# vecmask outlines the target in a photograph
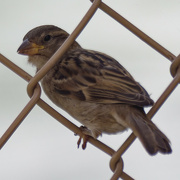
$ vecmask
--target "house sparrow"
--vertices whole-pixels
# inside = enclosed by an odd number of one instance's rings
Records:
[[[127,70],[114,59],[106,54],[100,52],[84,49],[75,41],[63,56],[55,65],[43,78],[41,82],[44,91],[51,101],[64,110],[85,126],[84,130],[85,134],[91,135],[92,137],[96,138],[103,133],[112,134],[118,133],[130,128],[134,133],[138,137],[149,154],[153,155],[159,152],[164,153],[172,153],[170,143],[168,139],[147,116],[142,107],[153,105],[153,101],[150,97],[145,89],[137,82],[134,79]],[[67,32],[53,25],[42,25],[31,30],[24,36],[22,45],[17,50],[19,54],[28,55],[28,62],[35,66],[36,66],[38,72],[42,67],[65,41],[69,35]]]

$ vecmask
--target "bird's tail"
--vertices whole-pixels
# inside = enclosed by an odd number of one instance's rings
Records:
[[[137,109],[136,110],[138,111],[131,111],[131,113],[128,119],[129,119],[128,123],[129,127],[133,130],[134,134],[138,137],[149,154],[154,155],[158,152],[160,152],[164,154],[171,153],[172,151],[171,147],[170,146],[170,142],[168,138],[164,135],[152,121],[150,121],[142,109],[141,110]]]

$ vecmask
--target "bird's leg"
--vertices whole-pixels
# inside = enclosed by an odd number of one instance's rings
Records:
[[[83,139],[82,149],[85,150],[86,148],[89,136],[90,135],[85,135],[84,133],[83,137],[80,137],[77,143],[78,147],[78,149],[81,143],[81,139]]]
[[[85,126],[81,126],[80,128],[83,134],[83,135],[79,137],[79,139],[77,143],[79,149],[79,147],[81,143],[81,139],[83,139],[82,149],[85,150],[86,148],[87,143],[89,138],[89,136],[93,136],[91,135],[91,131],[87,128]]]

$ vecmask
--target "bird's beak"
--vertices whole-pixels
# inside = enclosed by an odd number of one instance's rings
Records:
[[[18,53],[24,55],[28,55],[30,56],[39,54],[39,50],[42,49],[44,49],[44,46],[38,45],[29,41],[27,38],[26,40],[24,40],[22,44],[20,46],[17,51]]]

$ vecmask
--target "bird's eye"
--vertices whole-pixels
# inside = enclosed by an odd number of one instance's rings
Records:
[[[44,37],[44,41],[48,41],[53,37],[51,35],[47,35]]]

